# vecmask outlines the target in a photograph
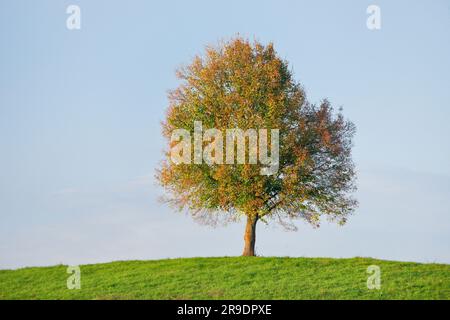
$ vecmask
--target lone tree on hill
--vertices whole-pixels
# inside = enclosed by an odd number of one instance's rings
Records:
[[[326,99],[317,105],[308,102],[301,85],[295,81],[286,61],[279,58],[272,44],[264,45],[238,37],[214,47],[207,47],[204,55],[195,57],[191,64],[178,70],[177,75],[182,83],[168,95],[170,103],[163,126],[163,135],[169,140],[169,149],[182,140],[190,146],[196,130],[194,122],[202,123],[201,133],[210,128],[220,131],[209,137],[201,136],[200,147],[198,140],[192,143],[200,148],[200,156],[207,152],[217,161],[198,161],[199,151],[183,149],[179,155],[186,161],[175,163],[170,149],[166,153],[166,159],[157,173],[158,180],[167,191],[166,200],[181,210],[187,209],[193,217],[207,224],[236,221],[241,217],[246,217],[244,256],[255,256],[256,222],[279,221],[285,228],[296,230],[293,219],[303,219],[318,228],[322,215],[342,225],[358,204],[350,195],[355,189],[355,172],[351,157],[352,139],[356,127],[344,118],[340,110],[336,113]],[[252,139],[251,133],[264,128],[274,137],[278,134],[279,142],[270,139],[265,148],[278,153],[278,160],[273,171],[263,174],[267,167],[267,162],[248,161],[244,163],[225,161],[222,152],[228,147],[220,140],[220,133],[236,127],[245,132],[244,139],[244,154],[250,158],[250,151],[261,151],[262,135],[259,140]],[[231,144],[232,160],[235,153],[239,154],[239,141],[229,140],[227,135],[226,143]],[[191,135],[173,135],[176,129],[182,129]],[[205,146],[216,143],[212,149]]]

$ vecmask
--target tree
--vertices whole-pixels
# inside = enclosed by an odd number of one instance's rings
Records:
[[[169,142],[169,149],[166,153],[166,157],[157,173],[157,178],[169,195],[164,199],[181,210],[185,209],[201,222],[211,224],[240,220],[240,216],[246,218],[244,256],[255,256],[256,222],[277,221],[288,229],[296,229],[293,220],[302,218],[317,228],[323,215],[343,225],[358,204],[350,195],[355,189],[355,172],[351,157],[352,139],[356,126],[344,119],[341,108],[337,113],[326,99],[317,105],[308,102],[301,85],[295,81],[286,61],[278,57],[272,44],[265,45],[238,37],[221,44],[207,47],[205,54],[194,57],[192,63],[177,70],[177,76],[181,81],[179,87],[169,93],[170,103],[163,126],[163,134]],[[204,128],[215,128],[220,131],[238,127],[245,131],[255,129],[279,129],[279,160],[276,172],[268,175],[260,174],[267,165],[260,163],[197,163],[173,163],[170,151],[178,141],[185,140],[190,144],[195,131],[194,121],[201,122]],[[249,146],[246,156],[250,157],[250,148],[262,148],[247,136],[246,141]],[[200,144],[204,147],[218,139],[217,134],[214,139],[205,136]],[[191,135],[174,137],[173,131],[180,128]],[[194,151],[183,150],[182,154],[189,160],[195,157]],[[220,143],[213,153],[226,147]],[[273,146],[273,140],[269,139],[269,147]]]

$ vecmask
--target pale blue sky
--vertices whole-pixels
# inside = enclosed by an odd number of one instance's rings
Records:
[[[326,97],[335,105],[344,107],[344,112],[357,126],[354,155],[359,174],[357,197],[361,206],[343,229],[326,223],[317,231],[300,222],[298,233],[287,233],[275,226],[258,226],[257,250],[260,255],[321,256],[345,257],[364,256],[401,260],[450,262],[450,107],[450,4],[447,0],[425,1],[152,1],[47,1],[1,0],[0,5],[0,268],[14,268],[28,265],[75,264],[124,259],[150,259],[188,256],[239,255],[242,248],[243,224],[214,229],[195,224],[189,217],[175,213],[156,200],[161,191],[154,183],[154,170],[161,159],[164,144],[159,127],[167,105],[166,91],[178,85],[173,71],[209,44],[238,33],[264,42],[273,41],[279,54],[289,61],[297,79],[303,84],[311,101],[316,102]],[[71,4],[80,5],[82,19],[81,30],[69,31],[66,27],[66,7]],[[366,9],[371,3],[381,6],[382,28],[377,31],[368,31]]]

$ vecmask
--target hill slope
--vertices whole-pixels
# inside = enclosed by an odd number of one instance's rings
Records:
[[[225,258],[196,258],[147,261],[132,261],[87,265],[81,266],[81,290],[68,290],[66,284],[69,275],[65,266],[27,268],[16,270],[0,270],[0,299],[450,299],[450,265],[408,263],[377,260],[364,258],[342,259],[314,258],[261,258],[227,257]],[[381,267],[381,290],[371,290],[367,289],[367,268],[370,264]]]

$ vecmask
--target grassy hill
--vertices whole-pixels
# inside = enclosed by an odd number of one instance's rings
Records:
[[[222,258],[196,258],[147,261],[130,261],[88,265],[81,266],[81,290],[68,290],[66,284],[67,279],[70,275],[66,273],[67,267],[63,266],[26,268],[17,270],[0,270],[0,299],[450,299],[450,265],[395,262],[363,258],[343,259],[315,258],[263,258],[226,257]],[[378,265],[381,269],[381,290],[371,290],[367,289],[368,265]]]

